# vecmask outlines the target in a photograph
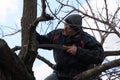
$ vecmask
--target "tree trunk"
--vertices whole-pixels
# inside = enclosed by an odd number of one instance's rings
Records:
[[[29,74],[27,70],[25,65],[23,63],[18,57],[15,53],[12,53],[6,42],[4,40],[0,39],[0,80],[34,80],[34,77]]]
[[[19,58],[16,54],[12,53],[12,52],[8,46],[5,41],[0,39],[0,80],[35,80],[35,78],[32,72],[32,69],[33,63],[36,57],[37,53],[33,50],[30,49],[32,48],[30,44],[32,43],[30,31],[30,24],[32,24],[36,18],[37,14],[37,0],[24,0],[23,13],[22,20],[21,18],[22,34],[22,42],[21,40],[22,44],[22,46],[19,56]],[[35,37],[34,35],[33,37]],[[34,38],[33,40],[35,40]]]
[[[2,69],[4,68],[0,67],[0,80],[7,80],[6,78],[10,77],[8,78],[12,77],[11,76],[7,76],[7,74],[5,74],[6,71]],[[1,66],[1,62],[0,64]],[[11,79],[7,79],[9,80]],[[9,73],[9,72],[8,71],[8,73]]]
[[[22,40],[21,43],[22,41],[22,46],[19,56],[23,61],[25,64],[28,70],[31,74],[33,74],[32,71],[33,63],[36,57],[37,53],[36,52],[31,50],[32,46],[31,48],[32,43],[31,39],[32,35],[29,35],[34,33],[33,31],[31,34],[30,29],[30,24],[32,24],[36,18],[37,14],[37,0],[24,0],[23,4],[24,2],[23,11],[23,15],[21,21],[22,33],[22,37],[21,35]]]

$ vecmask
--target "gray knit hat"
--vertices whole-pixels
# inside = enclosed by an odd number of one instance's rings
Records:
[[[65,20],[65,22],[69,24],[71,28],[73,28],[76,32],[78,30],[82,30],[82,26],[81,28],[82,24],[82,17],[78,14],[72,14],[68,16]]]

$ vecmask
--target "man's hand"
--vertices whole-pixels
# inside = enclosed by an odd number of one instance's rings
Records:
[[[70,54],[75,55],[77,51],[77,47],[74,45],[70,46],[67,46],[68,50],[67,48],[67,52],[72,53]]]

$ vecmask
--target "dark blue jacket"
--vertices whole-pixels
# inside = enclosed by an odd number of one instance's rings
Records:
[[[98,64],[102,62],[103,60],[103,58],[101,57],[103,53],[103,49],[101,44],[93,37],[87,33],[85,32],[84,31],[76,35],[71,37],[72,38],[69,38],[66,36],[62,34],[62,29],[57,29],[59,30],[55,30],[51,32],[46,35],[41,35],[37,34],[37,40],[38,40],[40,44],[56,44],[69,46],[75,44],[77,47],[77,51],[76,55],[72,55],[65,50],[59,49],[53,49],[54,58],[56,63],[55,70],[56,68],[57,73],[62,75],[63,73],[67,76],[74,76],[79,73],[84,71],[87,70],[90,64]],[[49,47],[48,49],[50,49]]]

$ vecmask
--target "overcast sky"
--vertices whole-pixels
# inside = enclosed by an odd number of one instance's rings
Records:
[[[2,29],[7,33],[15,31],[9,28],[14,28],[18,30],[20,29],[20,21],[22,14],[22,1],[24,0],[0,0],[0,19],[1,17],[0,22],[0,34],[2,34],[1,29]],[[52,73],[52,69],[47,66],[47,65],[40,61],[36,59],[36,61],[33,68],[35,75],[37,80],[42,80],[51,73]],[[108,37],[108,38],[105,45],[104,44],[104,49],[109,50],[113,50],[120,49],[119,47],[120,45],[120,41],[117,36],[113,35],[112,37]],[[19,33],[13,36],[7,37],[2,38],[6,40],[8,44],[11,48],[17,45],[21,45],[21,34]],[[46,57],[46,58],[51,60],[51,62],[54,62],[53,58],[51,54],[53,52],[49,51],[51,52],[47,51],[46,53],[46,51],[40,54],[44,54],[42,55]],[[114,6],[115,2],[114,0],[108,0],[110,5],[109,4],[109,8],[113,11],[110,12],[114,11],[115,5]],[[103,5],[102,1],[104,0],[97,0],[97,5],[99,8]],[[95,5],[96,1],[92,0],[91,4],[93,4],[93,7]],[[111,40],[111,42],[108,41]]]

